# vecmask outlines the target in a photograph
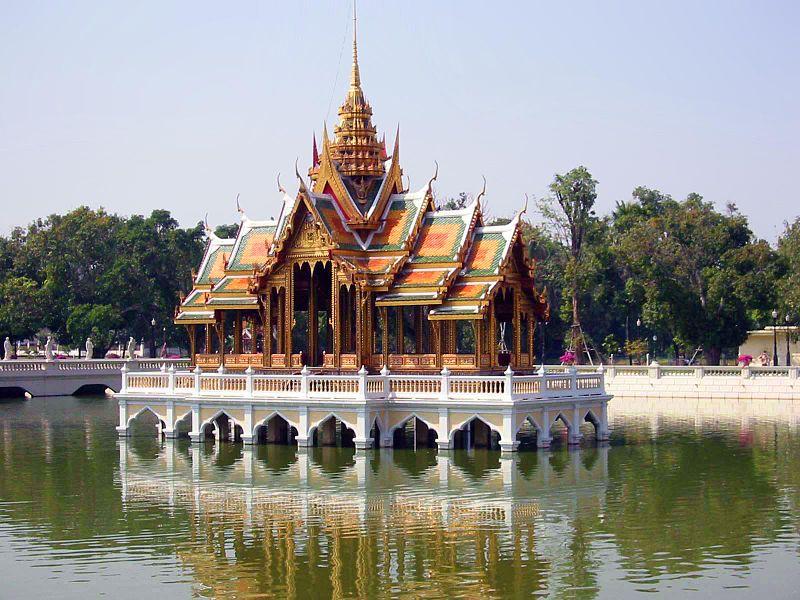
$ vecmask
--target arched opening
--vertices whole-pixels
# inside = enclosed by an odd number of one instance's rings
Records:
[[[77,396],[91,396],[106,395],[110,387],[104,384],[87,384],[83,385],[74,391],[72,395]]]
[[[499,449],[500,438],[500,434],[492,429],[489,425],[477,417],[474,417],[459,428],[453,435],[453,439],[451,447],[455,449],[471,449],[475,448],[492,449]]]
[[[580,431],[584,440],[596,441],[600,424],[599,420],[590,409],[585,415],[583,420],[580,425]]]
[[[9,387],[0,387],[0,399],[20,399],[27,398],[33,396],[28,391],[23,388],[15,386]]]
[[[554,420],[551,425],[550,430],[552,441],[551,446],[555,444],[556,445],[562,444],[567,445],[569,442],[569,438],[570,424],[562,414],[559,414]]]
[[[314,446],[330,447],[354,447],[355,432],[342,421],[332,415],[316,426],[313,430],[312,437],[312,442]]]
[[[437,432],[428,426],[425,422],[414,415],[407,420],[393,431],[393,447],[414,449],[423,448],[437,448],[436,442],[438,437]]]
[[[370,431],[369,435],[373,442],[373,448],[378,448],[381,443],[381,436],[382,432],[377,418],[376,418]]]
[[[205,439],[212,439],[218,442],[241,442],[241,437],[243,433],[243,428],[227,415],[225,413],[221,413],[205,424],[202,431],[204,435]]]
[[[254,437],[254,441],[259,444],[295,445],[298,432],[296,428],[290,425],[288,421],[278,414],[275,414],[265,422],[256,427]]]
[[[519,450],[536,449],[537,447],[539,432],[538,428],[531,417],[527,417],[523,422],[518,431],[516,438],[519,443]]]
[[[153,434],[160,436],[166,428],[164,421],[154,412],[149,408],[145,408],[128,420],[128,432],[130,436],[147,435],[152,436]]]
[[[188,437],[192,427],[192,412],[188,412],[178,419],[175,423],[174,429],[175,433],[175,437]]]

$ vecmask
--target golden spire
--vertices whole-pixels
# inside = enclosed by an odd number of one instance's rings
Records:
[[[331,157],[337,165],[340,174],[345,177],[379,177],[385,175],[385,168],[382,156],[382,147],[377,138],[377,131],[372,122],[372,110],[365,98],[361,85],[360,69],[358,64],[356,3],[353,4],[353,62],[349,89],[344,102],[338,111],[339,123],[334,129],[334,138],[330,145]]]
[[[351,76],[351,88],[356,88],[360,90],[360,73],[358,63],[357,40],[357,25],[356,2],[354,0],[353,7],[353,62]]]

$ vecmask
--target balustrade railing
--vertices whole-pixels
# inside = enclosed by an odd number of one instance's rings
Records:
[[[59,374],[66,375],[71,374],[105,372],[119,372],[124,364],[129,371],[148,371],[160,368],[166,370],[167,367],[182,368],[187,368],[191,365],[189,359],[137,359],[132,361],[124,359],[61,359],[53,360],[31,359],[20,359],[16,360],[0,361],[0,376],[6,373],[43,374]]]
[[[192,372],[171,369],[148,373],[123,371],[122,393],[132,393],[229,398],[312,399],[361,400],[408,400],[436,398],[443,402],[476,400],[519,401],[605,394],[603,373],[579,373],[574,369],[562,369],[553,373],[546,372],[535,375],[517,375],[509,370],[502,375],[452,375],[445,368],[440,374],[424,375],[391,374],[388,370],[383,370],[380,375],[368,375],[364,369],[353,375],[315,374],[305,368],[298,374],[257,374],[250,368],[244,373],[227,373],[219,370],[204,372],[198,367]]]

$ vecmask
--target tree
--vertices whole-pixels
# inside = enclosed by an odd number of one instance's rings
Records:
[[[785,223],[784,231],[778,241],[777,252],[784,265],[785,273],[779,280],[778,285],[782,311],[794,319],[795,323],[800,315],[800,217],[792,223]]]
[[[199,223],[192,228],[182,229],[166,210],[156,210],[148,217],[137,215],[123,218],[98,210],[81,207],[64,215],[53,215],[36,221],[26,228],[15,228],[9,237],[0,239],[0,331],[15,338],[29,337],[41,329],[49,329],[62,340],[81,347],[91,334],[99,351],[114,341],[104,342],[109,332],[124,338],[131,336],[140,339],[151,336],[151,319],[156,319],[159,330],[164,329],[168,338],[185,342],[185,332],[173,325],[172,319],[180,294],[188,292],[192,285],[191,269],[201,260],[204,246],[203,224]]]
[[[123,320],[118,309],[110,305],[104,304],[99,305],[83,304],[73,308],[68,318],[66,327],[68,336],[67,342],[81,349],[87,338],[91,337],[95,348],[95,353],[100,356],[104,356],[116,338],[119,327],[123,324]]]
[[[0,340],[7,336],[13,339],[20,339],[33,337],[41,328],[48,304],[46,294],[37,282],[29,277],[9,275],[0,284]]]
[[[446,210],[459,210],[467,206],[471,199],[470,195],[465,192],[460,192],[457,197],[454,198],[452,197],[446,200],[440,207],[441,209]]]
[[[639,206],[618,207],[616,221],[619,225],[615,241],[620,261],[625,263],[635,284],[628,287],[639,289],[643,296],[643,320],[654,328],[668,329],[674,339],[702,346],[708,364],[718,364],[723,349],[738,346],[745,338],[751,325],[753,311],[763,310],[774,303],[774,287],[771,283],[779,273],[779,264],[774,253],[764,241],[754,239],[745,219],[732,204],[724,215],[698,195],[690,194],[684,202],[676,202],[662,195],[647,194],[637,199]]]
[[[571,301],[572,341],[571,345],[576,351],[576,355],[580,358],[581,352],[576,350],[581,327],[580,312],[580,297],[584,287],[584,243],[588,232],[596,219],[593,209],[596,198],[596,182],[585,167],[580,166],[563,175],[557,174],[550,188],[553,196],[540,203],[541,212],[568,249],[567,278],[568,291]]]

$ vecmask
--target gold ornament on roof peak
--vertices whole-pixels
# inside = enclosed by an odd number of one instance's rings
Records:
[[[383,160],[383,147],[377,138],[377,131],[371,120],[372,110],[363,93],[358,61],[356,9],[354,3],[353,14],[353,60],[350,85],[344,102],[338,110],[339,122],[334,129],[334,138],[330,145],[331,158],[335,161],[342,176],[349,177],[379,177],[385,175],[385,168]]]

